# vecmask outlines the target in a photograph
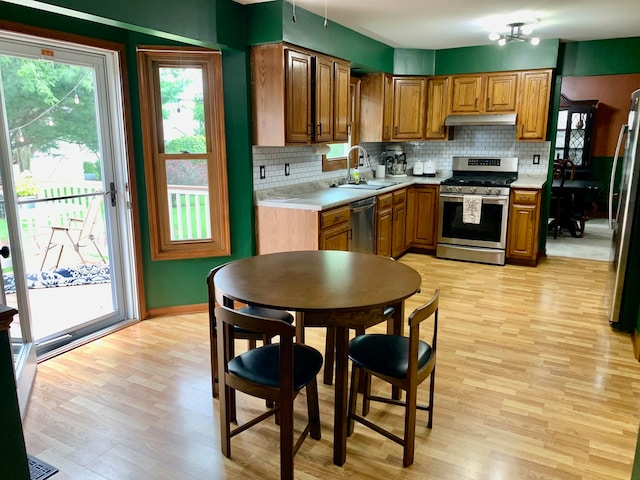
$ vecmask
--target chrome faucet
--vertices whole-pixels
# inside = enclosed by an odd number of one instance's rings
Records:
[[[346,155],[347,159],[347,169],[346,184],[351,183],[350,159],[350,155],[353,150],[359,149],[363,154],[364,162],[364,166],[366,166],[368,162],[368,154],[365,148],[359,145],[353,145],[348,151]],[[358,159],[357,165],[360,163]]]

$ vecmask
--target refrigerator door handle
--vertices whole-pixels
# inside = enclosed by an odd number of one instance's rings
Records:
[[[628,125],[624,123],[621,127],[614,156],[611,172],[609,189],[608,208],[608,214],[609,226],[611,230],[614,230],[615,228],[613,217],[613,201],[614,191],[615,177],[619,155],[622,142],[623,139],[628,130]]]

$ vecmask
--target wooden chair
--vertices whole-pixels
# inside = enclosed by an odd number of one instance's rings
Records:
[[[220,419],[222,452],[226,457],[231,458],[231,438],[275,414],[280,430],[281,480],[292,480],[294,475],[293,458],[308,434],[318,441],[321,437],[321,430],[316,376],[322,367],[322,354],[311,347],[298,343],[294,343],[295,327],[281,320],[252,315],[221,306],[215,309],[215,315],[220,323],[217,340],[221,363],[220,368]],[[235,419],[235,406],[228,401],[234,396],[236,390],[263,399],[274,406],[251,420],[232,429],[231,424]],[[234,349],[235,333],[240,330],[256,332],[269,337],[279,336],[279,343],[255,348],[236,356]],[[294,399],[302,388],[306,388],[308,422],[300,435],[294,443]]]
[[[416,420],[417,409],[429,411],[427,428],[432,428],[438,320],[439,289],[426,304],[413,311],[408,320],[410,329],[409,337],[380,334],[367,334],[355,337],[350,343],[349,356],[353,364],[349,402],[348,423],[348,435],[352,435],[355,421],[364,425],[403,446],[403,466],[407,467],[413,463],[414,455]],[[365,404],[370,401],[377,401],[405,407],[404,434],[401,438],[364,418],[368,409]],[[364,372],[366,378],[375,376],[406,392],[406,401],[402,401],[384,397],[372,396],[369,391],[363,395],[363,416],[356,414],[356,403],[358,392],[358,383],[361,377],[360,372]],[[417,387],[430,376],[429,404],[425,406],[417,405]],[[433,326],[432,341],[430,345],[419,339],[421,322],[433,317]]]
[[[99,217],[102,201],[102,196],[96,196],[91,199],[87,208],[84,218],[69,218],[66,226],[50,226],[51,230],[47,246],[45,248],[41,268],[43,271],[49,251],[59,246],[59,251],[55,266],[54,268],[58,268],[65,247],[72,247],[81,260],[83,265],[87,263],[80,250],[92,244],[100,257],[103,263],[107,263],[97,244],[93,232]]]
[[[212,268],[207,276],[209,325],[210,329],[210,346],[212,386],[212,394],[214,398],[218,396],[218,363],[217,342],[216,338],[217,334],[215,310],[216,305],[214,276],[225,264]],[[264,317],[279,319],[291,324],[293,323],[294,319],[290,312],[248,305],[239,310],[243,312]],[[235,338],[248,340],[250,349],[256,348],[257,341],[261,341],[266,345],[271,343],[272,336],[245,330],[238,329],[235,333]],[[233,302],[229,302],[225,306],[232,308],[234,307]]]
[[[325,359],[323,383],[327,385],[332,385],[334,376],[335,354],[335,328],[327,327],[325,347]],[[395,311],[393,307],[388,306],[384,308],[383,314],[383,318],[377,319],[366,325],[355,329],[355,335],[357,336],[365,334],[366,329],[390,318],[394,315]]]

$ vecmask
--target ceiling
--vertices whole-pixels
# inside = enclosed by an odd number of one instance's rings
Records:
[[[558,38],[562,41],[579,41],[640,36],[640,19],[637,0],[532,0],[528,2],[509,0],[301,0],[295,0],[295,5],[323,17],[326,11],[329,20],[395,48],[440,49],[491,44],[488,35],[494,28],[499,33],[508,33],[507,24],[515,22],[531,23],[534,30],[533,34],[543,40]],[[266,0],[235,0],[242,4],[260,3]]]

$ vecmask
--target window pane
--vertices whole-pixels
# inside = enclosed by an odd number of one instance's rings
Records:
[[[211,239],[211,232],[207,167],[207,161],[203,159],[186,160],[182,159],[171,159],[165,161],[170,228],[170,241]]]
[[[160,91],[162,106],[163,131],[165,153],[203,153],[207,152],[206,145],[203,94],[203,77],[201,68],[159,68],[160,80]]]

